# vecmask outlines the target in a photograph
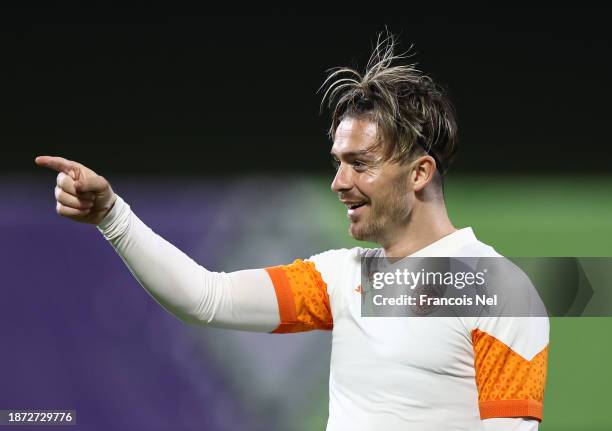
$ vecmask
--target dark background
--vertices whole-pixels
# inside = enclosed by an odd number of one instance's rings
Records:
[[[105,174],[215,175],[251,172],[327,172],[328,167],[327,115],[318,115],[320,96],[316,92],[330,66],[364,66],[376,35],[386,25],[400,37],[403,50],[414,44],[420,68],[448,88],[458,111],[462,146],[452,172],[604,173],[610,171],[609,104],[612,96],[609,15],[604,9],[461,10],[443,15],[417,11],[404,15],[397,9],[392,17],[300,16],[294,11],[267,17],[203,16],[191,12],[142,9],[64,10],[52,7],[44,9],[2,9],[0,40],[2,86],[0,124],[4,171],[13,172],[37,172],[33,159],[38,154],[59,155],[82,162]]]

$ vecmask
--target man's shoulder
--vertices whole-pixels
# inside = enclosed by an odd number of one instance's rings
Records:
[[[500,253],[491,246],[479,240],[475,240],[475,241],[461,245],[455,252],[457,257],[503,257]]]
[[[327,290],[330,297],[334,297],[334,292],[343,291],[343,287],[348,283],[352,283],[352,280],[360,275],[361,255],[371,249],[359,247],[350,248],[330,249],[314,255],[308,258],[307,261],[312,262],[315,268],[327,286]]]
[[[449,257],[503,257],[494,247],[484,242],[476,236],[472,228],[468,227],[457,231],[457,240],[451,246],[449,251],[452,253]]]
[[[378,257],[383,256],[382,249],[374,248],[355,247],[351,248],[332,249],[319,253],[308,258],[307,261],[312,262],[317,270],[323,275],[324,279],[342,279],[342,277],[361,273],[361,264],[364,257]]]
[[[313,261],[315,264],[327,262],[334,264],[348,263],[359,263],[362,257],[373,257],[381,255],[381,249],[375,248],[354,247],[352,248],[343,248],[326,250],[311,256],[306,260]]]

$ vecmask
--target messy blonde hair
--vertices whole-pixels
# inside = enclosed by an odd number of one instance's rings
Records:
[[[457,127],[454,109],[445,92],[428,77],[416,68],[416,64],[394,64],[410,56],[410,51],[395,56],[396,38],[387,31],[378,35],[376,43],[363,75],[352,68],[342,67],[332,69],[321,87],[325,90],[320,107],[328,106],[332,113],[329,134],[332,141],[340,121],[348,117],[366,118],[376,123],[379,131],[379,144],[383,146],[385,157],[402,163],[412,160],[413,156],[426,153],[432,156],[436,162],[438,171],[443,175],[457,150]]]

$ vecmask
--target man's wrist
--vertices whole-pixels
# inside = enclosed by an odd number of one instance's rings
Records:
[[[115,200],[107,213],[101,221],[97,225],[98,230],[108,238],[117,236],[120,232],[124,232],[128,222],[129,214],[131,210],[128,204],[119,196],[115,194]]]
[[[117,195],[113,193],[113,195],[111,199],[111,202],[109,206],[98,225],[107,217],[114,207],[116,202],[117,202]]]

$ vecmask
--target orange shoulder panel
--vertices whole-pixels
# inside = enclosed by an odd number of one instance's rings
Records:
[[[475,329],[472,333],[472,338],[475,357],[476,382],[479,395],[479,405],[481,419],[500,417],[530,417],[542,420],[542,408],[547,369],[548,345],[529,361],[524,358],[502,342],[485,332]]]
[[[280,318],[281,323],[272,333],[288,333],[308,331],[316,329],[331,330],[333,326],[330,303],[326,285],[313,262],[305,261],[298,259],[291,264],[266,268],[274,286],[279,306]]]

